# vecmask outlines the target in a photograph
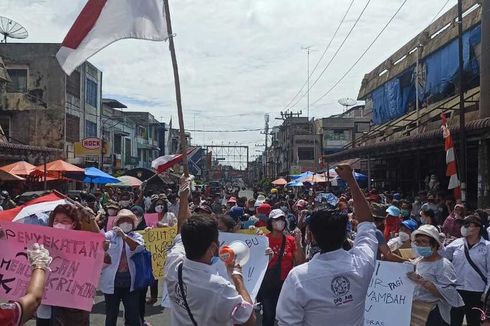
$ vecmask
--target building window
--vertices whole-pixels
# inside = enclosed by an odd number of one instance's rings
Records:
[[[348,136],[347,138],[348,131],[344,130],[335,130],[329,129],[328,131],[327,129],[325,136],[326,140],[334,140],[341,141],[348,140]]]
[[[75,70],[67,79],[67,93],[72,95],[76,97],[76,98],[80,98],[80,72]]]
[[[7,71],[9,75],[11,80],[7,85],[7,92],[12,93],[22,93],[27,92],[27,69],[7,69]]]
[[[114,153],[117,154],[122,154],[122,143],[121,138],[123,138],[119,135],[115,135],[114,138]]]
[[[147,139],[147,132],[146,128],[139,126],[138,129],[138,136],[142,138]]]
[[[0,134],[0,138],[4,138],[1,136],[5,136],[7,139],[7,141],[10,141],[10,117],[8,117],[2,116],[4,117],[0,117],[0,125],[1,129]]]
[[[98,98],[97,89],[97,83],[89,79],[87,79],[86,86],[86,102],[92,106],[96,108],[97,108],[97,96]]]
[[[128,138],[125,138],[125,156],[126,164],[130,164],[131,156],[131,143],[132,139]]]
[[[75,142],[79,141],[80,135],[80,121],[79,117],[70,114],[66,114],[66,140],[69,142]]]
[[[314,160],[314,148],[312,147],[298,147],[298,160],[301,161],[310,161]]]
[[[85,137],[97,137],[97,123],[96,123],[86,120],[85,127]]]

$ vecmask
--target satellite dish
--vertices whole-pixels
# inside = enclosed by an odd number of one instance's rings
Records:
[[[27,31],[23,26],[16,22],[6,17],[0,16],[0,34],[2,34],[4,38],[2,42],[7,43],[7,38],[22,39],[24,39],[28,37],[28,33]]]
[[[352,106],[358,103],[357,102],[355,99],[349,98],[342,98],[338,100],[338,103],[346,108],[344,109],[347,110],[349,106]]]

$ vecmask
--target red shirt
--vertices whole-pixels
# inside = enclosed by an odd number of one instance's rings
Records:
[[[285,280],[289,272],[294,266],[294,254],[296,250],[296,245],[294,237],[290,236],[286,236],[286,239],[284,253],[281,263],[281,280]],[[276,238],[272,237],[272,232],[266,235],[269,240],[269,246],[274,252],[273,259],[269,262],[268,269],[273,267],[276,263],[280,253],[282,241],[282,237]]]
[[[388,216],[385,221],[384,235],[387,242],[391,238],[390,232],[397,233],[399,232],[399,227],[402,220],[398,217],[390,216]]]
[[[22,314],[22,309],[20,305],[16,302],[11,302],[13,303],[8,303],[0,304],[0,325],[5,326],[15,326],[20,325]]]

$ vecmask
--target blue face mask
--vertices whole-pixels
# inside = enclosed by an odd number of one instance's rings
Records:
[[[424,247],[416,246],[414,245],[413,247],[417,255],[424,257],[429,257],[433,254],[432,247]]]

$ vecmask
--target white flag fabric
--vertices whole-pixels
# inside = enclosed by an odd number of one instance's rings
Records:
[[[163,0],[89,0],[78,17],[66,36],[56,56],[63,70],[69,75],[80,65],[96,53],[117,40],[128,38],[162,41],[168,39],[164,9]]]

